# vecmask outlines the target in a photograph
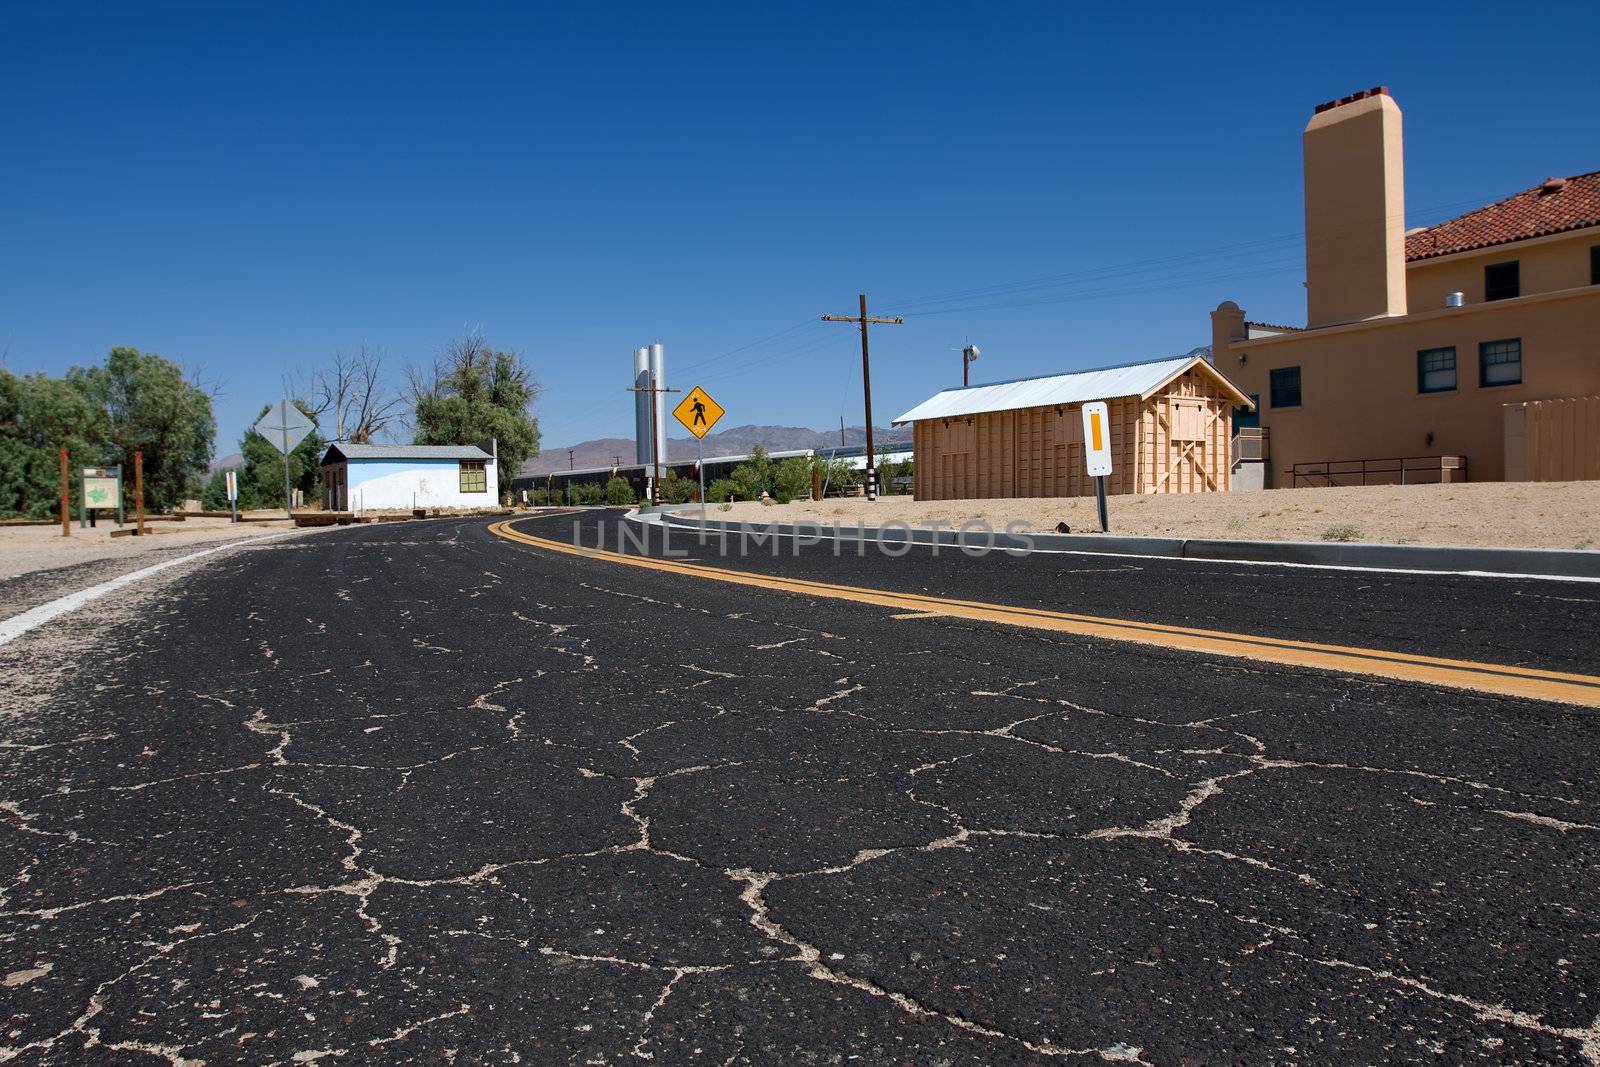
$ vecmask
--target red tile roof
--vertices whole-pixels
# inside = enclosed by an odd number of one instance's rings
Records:
[[[1406,236],[1406,260],[1417,261],[1592,226],[1600,225],[1600,170],[1567,178],[1551,178],[1537,186],[1462,216]]]

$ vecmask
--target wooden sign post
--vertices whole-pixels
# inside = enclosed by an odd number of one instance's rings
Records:
[[[134,456],[135,484],[134,489],[135,500],[136,536],[145,536],[145,523],[142,466],[142,451],[135,451]]]
[[[59,450],[60,480],[60,493],[62,533],[63,537],[70,537],[70,484],[68,462],[68,450],[64,447]]]

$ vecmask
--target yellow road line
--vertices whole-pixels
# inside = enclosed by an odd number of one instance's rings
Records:
[[[1506,665],[1470,662],[1376,649],[1343,646],[1086,615],[822,582],[579,547],[513,529],[511,520],[490,525],[491,532],[510,541],[553,552],[738,585],[898,609],[908,618],[936,615],[1157,646],[1207,654],[1247,658],[1264,662],[1375,676],[1511,696],[1600,708],[1600,677]]]

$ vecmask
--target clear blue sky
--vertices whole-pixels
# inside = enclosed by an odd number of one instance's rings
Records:
[[[884,421],[959,377],[962,341],[981,344],[980,381],[1168,355],[1209,341],[1208,310],[1229,297],[1266,321],[1303,321],[1299,134],[1315,103],[1382,82],[1405,111],[1409,224],[1432,222],[1556,175],[1600,169],[1600,8],[1454,4],[1107,5],[1090,15],[1064,4],[631,5],[99,5],[7,4],[0,18],[0,346],[12,371],[61,371],[122,343],[161,353],[224,379],[218,451],[225,454],[286,372],[363,342],[384,348],[393,366],[424,360],[466,324],[527,355],[545,389],[538,408],[549,445],[632,431],[627,385],[632,348],[658,338],[667,344],[670,385],[702,384],[729,408],[729,421],[824,426],[861,422],[859,348],[850,327],[812,322],[822,312],[850,313],[862,288],[877,308],[904,307],[909,324],[875,332],[874,412]],[[925,298],[994,287],[998,292],[937,305]]]

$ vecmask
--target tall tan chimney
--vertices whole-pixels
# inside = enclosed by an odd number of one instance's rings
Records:
[[[1304,132],[1307,322],[1312,328],[1407,313],[1404,243],[1404,204],[1401,111],[1383,86],[1318,106]]]

